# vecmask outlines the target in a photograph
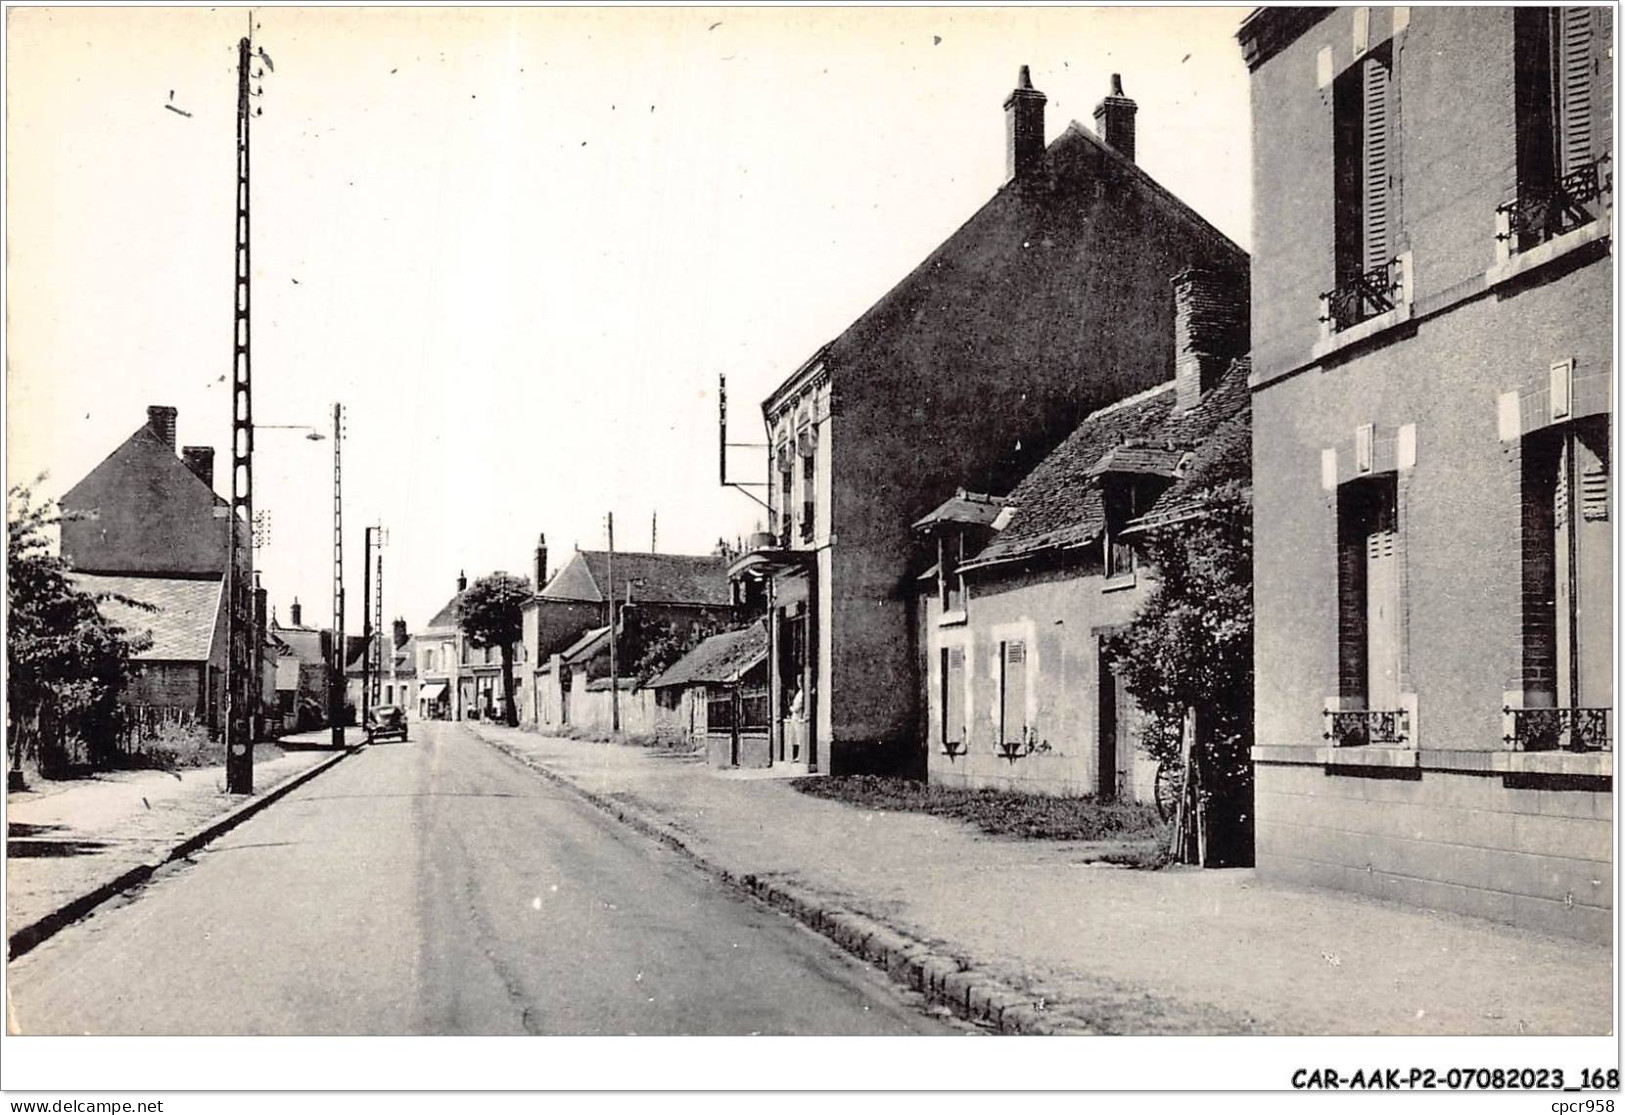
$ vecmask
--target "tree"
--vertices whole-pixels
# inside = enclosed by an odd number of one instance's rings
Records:
[[[706,639],[740,627],[724,619],[706,615],[686,624],[670,619],[661,620],[649,618],[642,607],[633,606],[622,611],[624,636],[622,645],[630,651],[627,658],[633,663],[629,672],[643,685],[673,665]]]
[[[108,599],[148,611],[151,606],[112,594],[89,594],[74,587],[66,564],[52,549],[48,531],[66,518],[48,501],[35,506],[31,484],[8,488],[8,601],[7,658],[8,742],[13,771],[18,769],[30,745],[43,765],[48,767],[64,758],[45,749],[56,742],[55,728],[86,741],[93,766],[110,765],[117,726],[118,697],[132,673],[131,658],[151,644],[147,635],[132,636],[101,613],[97,604]]]
[[[514,698],[513,647],[523,636],[523,606],[533,595],[529,581],[506,573],[495,573],[477,580],[464,592],[459,604],[459,623],[464,634],[475,648],[498,647],[501,654],[504,689],[504,721],[510,726],[517,726],[518,721]]]
[[[1182,734],[1187,712],[1194,711],[1197,729],[1193,760],[1200,773],[1199,792],[1204,809],[1212,804],[1229,829],[1225,835],[1239,842],[1237,852],[1221,859],[1245,858],[1251,814],[1251,748],[1253,694],[1252,516],[1250,495],[1244,482],[1232,479],[1204,491],[1199,514],[1150,533],[1143,548],[1156,570],[1157,584],[1130,624],[1109,643],[1114,669],[1151,723],[1142,747],[1161,764],[1182,760]]]

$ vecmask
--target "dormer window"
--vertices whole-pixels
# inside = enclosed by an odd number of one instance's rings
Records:
[[[1123,535],[1127,527],[1147,509],[1155,498],[1155,493],[1144,479],[1138,476],[1117,475],[1105,477],[1102,492],[1105,513],[1103,571],[1108,582],[1133,583],[1137,562],[1135,547]]]
[[[966,612],[967,596],[964,576],[961,569],[965,556],[965,537],[962,531],[945,531],[939,537],[939,591],[941,607],[945,617],[962,616]]]

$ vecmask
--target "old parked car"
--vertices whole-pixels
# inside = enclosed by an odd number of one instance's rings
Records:
[[[397,739],[403,741],[407,740],[407,729],[405,712],[401,707],[390,705],[374,707],[371,719],[367,726],[366,732],[368,743],[385,739]]]

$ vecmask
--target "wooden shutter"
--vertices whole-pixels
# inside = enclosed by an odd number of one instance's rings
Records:
[[[959,743],[965,738],[964,680],[964,652],[961,647],[942,648],[942,686],[941,699],[943,734],[943,743]]]
[[[1026,726],[1026,659],[1024,642],[1009,642],[1001,644],[1003,652],[1001,696],[1001,739],[1006,742],[1018,742],[1023,739]]]
[[[1597,58],[1594,53],[1597,37],[1593,9],[1584,7],[1559,8],[1556,39],[1559,147],[1561,173],[1567,174],[1592,162],[1598,153],[1594,142]]]
[[[1368,709],[1389,710],[1399,707],[1399,650],[1401,630],[1395,496],[1395,487],[1385,484],[1366,541],[1366,579],[1367,695]]]
[[[1363,61],[1364,107],[1363,133],[1362,266],[1367,271],[1386,266],[1392,258],[1390,231],[1392,192],[1392,93],[1389,64],[1384,57],[1372,56]]]

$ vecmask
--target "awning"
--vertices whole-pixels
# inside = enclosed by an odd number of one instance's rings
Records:
[[[445,683],[436,683],[427,684],[419,692],[420,700],[437,701],[444,697],[446,690]]]

